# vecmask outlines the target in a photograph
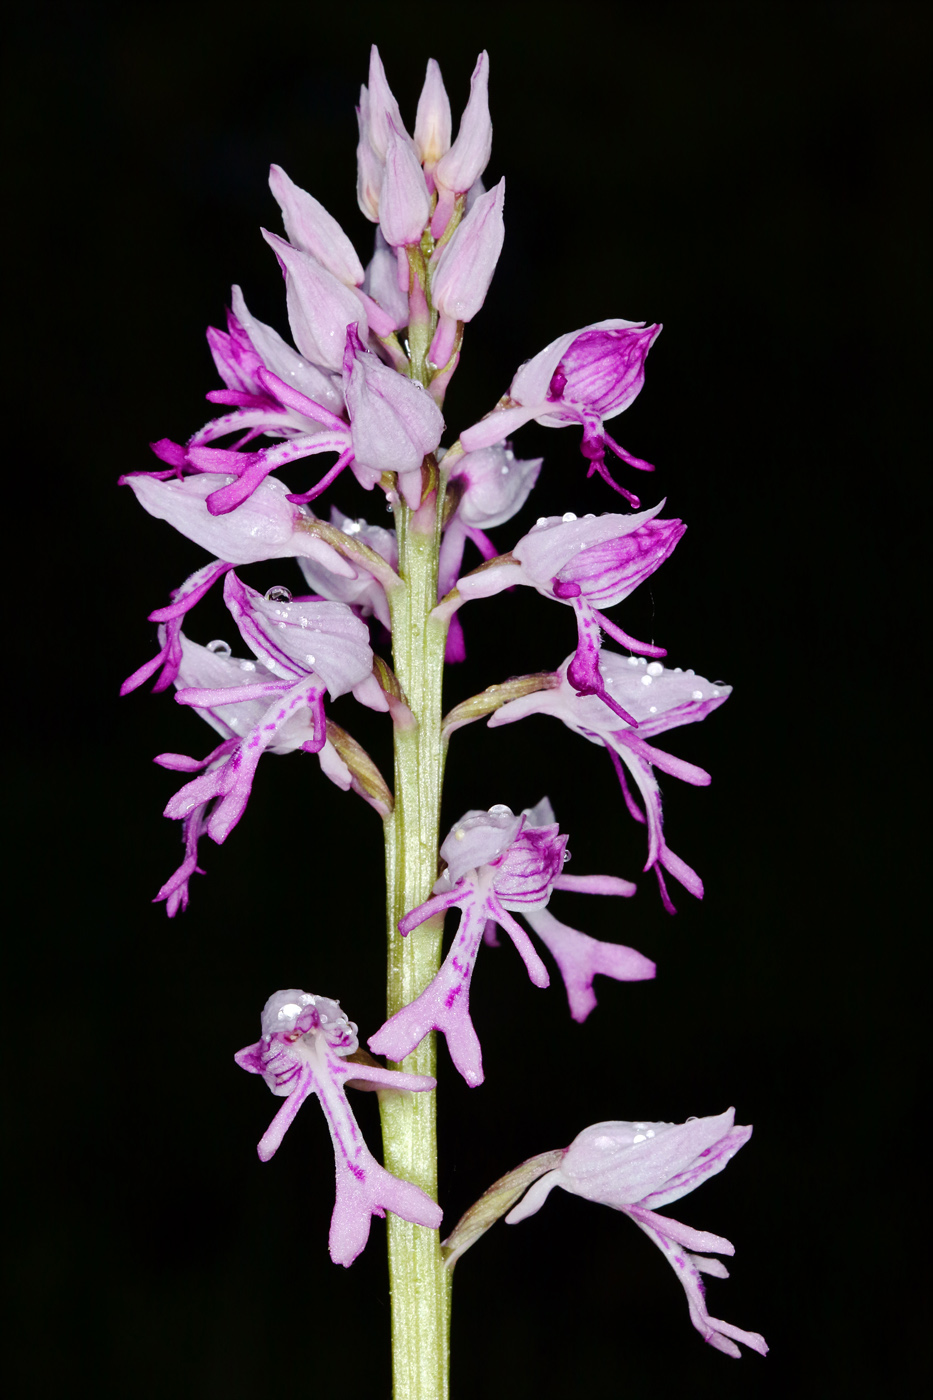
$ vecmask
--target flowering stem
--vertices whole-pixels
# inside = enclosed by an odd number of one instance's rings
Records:
[[[387,1010],[389,1017],[414,1000],[432,979],[440,966],[443,916],[430,920],[404,938],[397,931],[401,916],[429,898],[436,878],[443,762],[441,747],[442,687],[446,624],[430,617],[436,604],[440,509],[430,496],[416,513],[400,502],[395,509],[402,587],[390,592],[395,671],[416,724],[395,727],[395,807],[386,824],[388,952]],[[441,1253],[439,1233],[388,1214],[394,1400],[445,1400],[448,1395],[450,1278]],[[413,1182],[437,1199],[436,1093],[392,1093],[380,1094],[385,1164],[391,1173]],[[436,1046],[433,1032],[403,1062],[406,1071],[434,1076],[436,1069]]]

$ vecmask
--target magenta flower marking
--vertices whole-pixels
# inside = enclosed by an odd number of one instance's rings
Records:
[[[604,687],[599,667],[601,629],[632,650],[655,658],[667,655],[664,648],[638,641],[594,607],[595,602],[609,607],[623,600],[669,557],[686,528],[680,520],[657,520],[664,501],[651,510],[634,515],[589,515],[580,520],[570,511],[562,517],[542,517],[529,534],[523,537],[501,563],[457,580],[459,598],[446,605],[448,610],[474,598],[488,597],[518,583],[530,585],[546,596],[572,605],[578,624],[578,647],[567,676],[579,696],[596,695],[630,726],[637,722]]]
[[[483,1082],[481,1048],[469,1014],[469,994],[474,963],[489,920],[510,936],[536,986],[549,986],[549,976],[526,933],[508,911],[519,910],[550,948],[564,977],[573,1016],[581,1021],[595,1003],[591,982],[598,971],[626,981],[654,977],[655,965],[628,948],[615,951],[551,919],[539,920],[553,889],[628,896],[635,892],[634,884],[611,876],[574,877],[563,875],[567,837],[561,835],[546,799],[535,808],[517,817],[505,806],[467,813],[448,835],[440,850],[448,868],[434,887],[434,896],[405,916],[398,926],[404,936],[429,918],[454,906],[461,908],[460,928],[439,972],[421,995],[393,1016],[368,1042],[372,1050],[397,1061],[405,1058],[433,1028],[443,1032],[454,1064],[471,1087]]]
[[[725,1354],[739,1358],[738,1341],[765,1356],[768,1349],[763,1337],[709,1316],[701,1274],[727,1279],[728,1273],[720,1261],[702,1256],[711,1253],[734,1255],[734,1246],[724,1238],[688,1227],[656,1213],[656,1207],[668,1205],[695,1189],[705,1179],[720,1172],[751,1136],[751,1127],[734,1127],[734,1109],[720,1115],[690,1120],[682,1124],[631,1122],[601,1122],[582,1131],[566,1151],[559,1167],[538,1178],[505,1220],[512,1225],[537,1212],[552,1189],[558,1186],[585,1199],[605,1204],[629,1216],[663,1252],[686,1292],[691,1321],[707,1342]]]
[[[508,393],[510,404],[494,412],[460,435],[467,452],[498,442],[532,419],[547,427],[564,427],[577,422],[583,427],[582,452],[591,462],[588,476],[596,472],[637,509],[640,503],[637,497],[614,482],[604,461],[607,447],[630,466],[646,471],[654,470],[650,464],[630,454],[607,433],[603,423],[626,409],[639,393],[644,381],[644,359],[662,327],[610,318],[559,338],[518,369]]]
[[[662,871],[662,866],[699,899],[704,895],[701,878],[666,845],[663,832],[660,791],[654,775],[655,767],[692,785],[705,786],[711,782],[709,773],[650,745],[647,739],[668,729],[701,720],[726,701],[733,688],[658,662],[602,651],[599,664],[602,684],[638,723],[637,735],[626,724],[610,716],[599,696],[578,696],[568,674],[574,658],[567,658],[559,670],[560,685],[506,703],[489,718],[490,727],[511,723],[533,713],[551,714],[580,735],[609,749],[631,816],[648,827],[649,847],[645,870],[654,869],[665,908],[674,913]],[[646,805],[643,812],[628,789],[624,770],[628,768]]]
[[[262,1162],[271,1159],[308,1094],[317,1095],[328,1124],[335,1155],[336,1194],[329,1235],[330,1256],[334,1262],[348,1267],[367,1244],[372,1216],[384,1217],[386,1209],[406,1220],[433,1229],[439,1226],[443,1215],[438,1205],[416,1185],[392,1175],[375,1160],[367,1147],[345,1093],[347,1080],[365,1081],[394,1091],[421,1092],[435,1088],[435,1079],[348,1061],[358,1047],[357,1026],[346,1018],[337,1002],[290,988],[272,995],[262,1011],[262,1039],[235,1054],[236,1063],[248,1072],[261,1075],[273,1094],[286,1099],[256,1149]]]

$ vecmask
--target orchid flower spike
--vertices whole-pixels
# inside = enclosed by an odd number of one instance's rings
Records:
[[[673,1203],[719,1172],[751,1137],[752,1127],[734,1127],[734,1108],[720,1115],[691,1119],[681,1125],[659,1122],[603,1122],[584,1129],[566,1150],[558,1167],[538,1178],[505,1220],[513,1225],[537,1212],[554,1187],[614,1208],[631,1218],[663,1252],[686,1292],[691,1321],[707,1343],[731,1357],[740,1358],[738,1341],[764,1356],[769,1351],[763,1337],[709,1316],[701,1274],[727,1279],[726,1267],[708,1254],[734,1255],[734,1246],[722,1237],[689,1227],[657,1213],[657,1208]]]
[[[274,1155],[303,1102],[311,1093],[318,1097],[330,1130],[335,1155],[336,1195],[329,1236],[329,1252],[334,1263],[349,1266],[367,1244],[373,1214],[384,1218],[386,1209],[413,1223],[435,1230],[443,1219],[439,1206],[417,1186],[392,1175],[376,1161],[367,1147],[345,1094],[347,1080],[364,1081],[396,1091],[421,1092],[434,1089],[436,1081],[428,1076],[404,1073],[350,1060],[358,1049],[357,1026],[344,1015],[338,1002],[293,988],[273,993],[262,1010],[262,1039],[236,1053],[236,1063],[250,1073],[260,1074],[273,1094],[286,1099],[257,1146],[259,1157],[264,1163]]]
[[[541,517],[533,529],[501,561],[457,581],[458,599],[451,601],[450,608],[473,598],[487,597],[515,584],[528,584],[544,595],[572,606],[577,618],[578,647],[567,676],[579,696],[598,695],[627,725],[637,722],[604,687],[599,669],[601,629],[633,651],[653,657],[667,655],[663,648],[636,640],[593,605],[613,606],[627,597],[669,557],[687,527],[679,520],[658,520],[664,501],[652,509],[635,515],[589,515],[580,520],[570,511],[561,517]]]
[[[427,988],[411,1003],[391,1017],[368,1042],[373,1051],[401,1061],[433,1029],[444,1032],[453,1063],[471,1087],[483,1082],[481,1048],[469,1014],[469,993],[474,964],[488,920],[497,924],[510,936],[535,986],[549,986],[549,975],[528,936],[508,911],[519,910],[553,953],[564,978],[574,1018],[582,1021],[595,1004],[591,982],[598,971],[622,981],[654,977],[655,965],[632,949],[600,943],[564,926],[544,910],[553,889],[629,897],[636,889],[630,882],[611,876],[572,877],[562,874],[568,837],[562,836],[546,798],[537,807],[516,816],[504,805],[467,813],[451,831],[439,850],[448,867],[434,887],[433,897],[407,914],[398,925],[403,936],[430,918],[456,905],[462,911],[459,929],[442,967]]]
[[[655,768],[698,787],[710,784],[710,775],[702,769],[655,747],[646,741],[665,730],[700,721],[726,701],[733,687],[711,682],[689,670],[666,667],[660,662],[602,651],[599,662],[601,684],[637,722],[637,732],[610,713],[598,695],[580,696],[568,676],[575,658],[567,658],[557,673],[558,685],[507,702],[489,717],[490,728],[510,723],[535,713],[550,714],[591,742],[608,748],[630,815],[648,828],[649,848],[645,870],[654,869],[665,909],[675,913],[661,869],[668,871],[697,898],[704,897],[701,877],[667,846],[663,831],[660,791],[654,773]],[[628,786],[624,770],[628,768],[646,806],[642,812]]]
[[[615,483],[605,463],[607,447],[629,466],[651,472],[654,468],[619,445],[606,431],[603,423],[627,409],[643,387],[645,359],[662,326],[611,318],[560,337],[518,369],[503,405],[460,435],[464,450],[471,451],[497,443],[532,419],[547,427],[564,427],[577,422],[583,427],[582,453],[591,463],[588,476],[596,472],[637,509],[640,504],[638,497]]]

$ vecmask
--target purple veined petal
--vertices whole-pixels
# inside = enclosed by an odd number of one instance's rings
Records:
[[[572,601],[578,625],[578,645],[577,650],[566,671],[567,680],[579,697],[596,696],[627,725],[637,726],[637,719],[620,704],[615,694],[610,692],[599,665],[601,644],[600,625],[583,599],[575,597]]]
[[[556,879],[562,870],[566,854],[567,837],[560,834],[558,824],[555,822],[534,827],[529,824],[519,832],[503,855],[495,861],[492,878],[492,888],[498,901],[504,908],[523,912],[528,908],[543,907],[549,897]]]
[[[467,1083],[473,1088],[484,1081],[480,1043],[469,1014],[469,996],[472,974],[486,919],[486,904],[479,896],[464,901],[457,934],[440,970],[425,990],[411,1003],[392,1016],[368,1041],[370,1049],[397,1062],[402,1061],[433,1029],[444,1033],[452,1061]]]
[[[461,902],[464,896],[464,889],[459,885],[453,888],[442,890],[404,916],[398,923],[399,932],[404,936],[429,919]],[[438,882],[439,886],[444,880],[443,876]]]
[[[293,183],[282,168],[275,164],[270,167],[269,183],[272,192],[281,209],[286,233],[291,244],[302,251],[310,254],[339,280],[348,286],[359,286],[363,280],[363,268],[350,240],[339,224],[314,197]]]
[[[450,149],[452,129],[451,107],[439,66],[433,58],[428,60],[425,80],[418,102],[414,134],[414,141],[419,158],[428,171],[432,170],[436,163]]]
[[[287,1131],[308,1095],[315,1091],[314,1077],[310,1066],[303,1066],[299,1071],[295,1085],[291,1093],[285,1099],[257,1146],[257,1153],[261,1161],[266,1162],[270,1160],[281,1145]],[[243,1068],[249,1067],[238,1061]]]
[[[290,327],[298,349],[307,360],[332,371],[342,369],[347,326],[356,326],[364,338],[368,332],[365,308],[352,291],[309,255],[300,251],[276,235],[263,229],[263,236],[275,253],[286,276],[286,301]]]
[[[430,198],[419,159],[409,137],[403,135],[390,117],[384,181],[380,198],[379,219],[383,235],[390,246],[398,248],[419,243],[430,214]]]
[[[664,531],[663,540],[657,537],[652,525],[678,525],[682,522],[655,522],[666,503],[663,499],[653,508],[634,514],[606,513],[580,519],[572,514],[543,518],[514,546],[512,552],[524,565],[530,584],[549,592],[553,578],[580,583],[583,594],[603,606],[610,606],[624,598],[671,553],[676,541],[668,546],[668,530]]]
[[[432,232],[435,238],[440,238],[449,220],[453,202],[450,196],[465,193],[483,175],[490,157],[492,145],[492,127],[488,103],[489,62],[487,52],[483,51],[479,56],[472,76],[470,97],[461,119],[456,139],[435,166],[434,177],[439,193],[438,204],[432,222]]]
[[[325,601],[288,601],[265,597],[231,573],[227,576],[224,598],[242,636],[259,661],[277,676],[291,681],[296,675],[313,673],[319,677],[333,698],[345,693],[371,674],[373,661],[367,626],[345,604]]]
[[[638,735],[628,732],[617,736],[620,742],[640,757],[665,773],[696,786],[708,786],[712,780],[710,774],[698,767],[645,743]]]
[[[582,1024],[598,1002],[592,985],[596,975],[604,975],[619,981],[633,981],[654,979],[657,965],[633,949],[597,940],[558,921],[548,908],[525,911],[526,920],[548,948],[557,963],[566,989],[571,1017]]]
[[[736,1342],[741,1342],[762,1355],[766,1355],[769,1349],[761,1334],[747,1332],[710,1316],[706,1306],[704,1285],[700,1276],[701,1270],[714,1273],[719,1271],[709,1267],[710,1261],[698,1259],[667,1236],[652,1226],[635,1218],[635,1222],[662,1251],[673,1269],[686,1293],[691,1321],[706,1341],[716,1349],[736,1359],[741,1355]]]

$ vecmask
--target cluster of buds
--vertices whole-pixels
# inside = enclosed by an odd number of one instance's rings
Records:
[[[640,472],[654,469],[612,438],[604,425],[632,405],[644,382],[646,357],[661,327],[615,318],[562,334],[520,368],[492,410],[443,448],[445,394],[460,357],[465,328],[485,302],[504,240],[504,179],[487,191],[482,183],[492,149],[487,55],[480,54],[456,137],[441,71],[431,60],[410,136],[375,47],[359,106],[358,202],[376,228],[373,255],[365,267],[346,232],[319,202],[274,165],[269,176],[286,234],[262,233],[281,269],[293,346],[250,313],[239,286],[233,288],[225,328],[207,331],[221,387],[206,396],[221,412],[183,443],[163,438],[152,446],[162,466],[123,477],[143,506],[211,555],[149,618],[158,625],[157,653],[126,680],[124,693],[150,680],[201,716],[221,739],[203,758],[163,752],[155,762],[190,776],[165,809],[183,828],[184,860],[157,895],[172,916],[187,905],[203,835],[222,843],[243,816],[262,754],[314,753],[325,776],[387,818],[394,794],[367,753],[325,713],[328,700],[347,694],[402,728],[418,722],[379,647],[393,628],[393,604],[406,588],[395,531],[331,509],[326,521],[310,507],[345,471],[428,534],[438,528],[436,623],[451,662],[466,654],[459,609],[521,584],[574,612],[577,647],[557,669],[510,681],[463,702],[447,715],[445,737],[480,716],[496,727],[535,713],[553,715],[586,740],[609,750],[629,813],[648,830],[646,870],[655,871],[665,907],[673,913],[665,872],[701,898],[702,880],[665,842],[656,770],[704,786],[710,775],[649,743],[657,733],[703,719],[727,699],[730,687],[663,664],[664,647],[637,639],[607,615],[670,558],[686,527],[612,479],[606,452]],[[591,1014],[597,974],[622,982],[654,978],[656,965],[630,947],[602,942],[559,921],[547,906],[555,891],[631,897],[636,885],[616,875],[567,875],[567,843],[545,798],[517,816],[504,806],[465,813],[440,847],[441,872],[430,897],[399,920],[399,939],[455,906],[461,920],[443,964],[425,989],[368,1038],[371,1051],[400,1062],[432,1031],[443,1032],[453,1063],[470,1086],[484,1082],[480,1042],[468,1008],[478,949],[508,935],[537,987],[548,987],[549,972],[518,913],[558,966],[574,1021]],[[330,1254],[348,1265],[366,1243],[372,1215],[388,1211],[435,1229],[442,1212],[421,1189],[384,1171],[365,1146],[345,1093],[346,1084],[402,1093],[430,1091],[435,1080],[383,1068],[364,1052],[338,1003],[292,989],[274,994],[262,1013],[262,1038],[236,1058],[286,1100],[258,1147],[263,1161],[272,1156],[304,1098],[318,1096],[330,1127],[338,1167]],[[549,1160],[548,1175],[518,1170],[528,1194],[508,1215],[513,1222],[534,1212],[554,1184],[625,1211],[665,1250],[687,1289],[692,1319],[712,1344],[734,1355],[736,1339],[763,1352],[763,1340],[707,1316],[698,1272],[725,1275],[723,1267],[686,1250],[732,1252],[727,1242],[666,1220],[653,1211],[720,1169],[750,1134],[724,1117],[681,1124],[598,1123]],[[488,536],[524,507],[543,460],[515,458],[509,438],[530,420],[551,428],[579,426],[582,457],[636,512],[544,517],[505,553]],[[197,604],[220,583],[240,643],[194,641],[185,630]],[[269,560],[295,560],[293,580],[260,594],[239,571]],[[334,459],[310,484],[303,461],[323,453]],[[483,562],[464,570],[468,544]],[[628,654],[603,647],[605,634]]]

